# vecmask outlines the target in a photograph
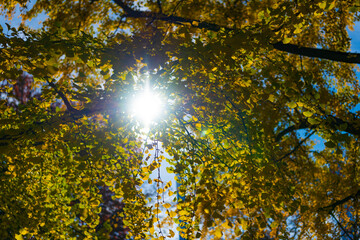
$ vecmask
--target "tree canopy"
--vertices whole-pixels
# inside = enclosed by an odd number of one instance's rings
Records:
[[[127,237],[133,239],[165,239],[174,237],[174,225],[188,239],[271,239],[359,239],[360,178],[359,174],[360,120],[358,111],[360,85],[356,73],[360,55],[351,52],[348,32],[360,18],[359,0],[262,0],[144,0],[140,1],[122,0],[38,0],[34,3],[27,1],[1,0],[0,10],[6,18],[19,17],[24,21],[17,27],[9,25],[0,29],[0,74],[1,78],[0,123],[0,235],[5,239],[109,239],[117,226],[100,218],[104,200],[100,189],[109,189],[123,203],[123,209],[117,213],[127,230]],[[172,157],[153,151],[154,146],[144,146],[143,126],[133,115],[130,103],[145,86],[146,78],[151,89],[164,99],[163,113],[151,127],[147,137],[161,142],[163,150]],[[176,180],[181,184],[175,193],[170,183],[148,177],[165,161],[170,162],[168,172],[176,174]],[[146,182],[155,184],[156,192],[151,201],[141,186]],[[29,26],[27,22],[41,14],[46,16],[36,29]]]

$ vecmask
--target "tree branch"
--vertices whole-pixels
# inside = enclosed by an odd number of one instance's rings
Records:
[[[159,12],[162,13],[162,8],[160,0],[157,0],[157,4],[159,8]]]
[[[342,131],[350,134],[354,136],[360,137],[360,120],[359,118],[355,118],[355,115],[350,116],[356,121],[352,122],[346,121],[334,116],[330,115],[325,115],[323,121],[324,119],[324,124],[321,124],[335,131]],[[319,124],[312,124],[308,123],[307,119],[302,119],[299,124],[293,125],[285,129],[276,135],[275,140],[277,142],[279,142],[282,138],[282,137],[291,132],[302,129],[312,129],[316,128],[320,126]]]
[[[334,218],[336,222],[344,233],[348,238],[348,239],[352,240],[353,239],[349,234],[344,227],[335,216],[331,211],[330,214],[333,218]]]
[[[303,56],[319,58],[323,59],[327,59],[333,61],[349,63],[360,63],[360,54],[354,53],[336,51],[306,47],[300,47],[296,45],[292,44],[284,44],[280,42],[277,43],[273,44],[272,44],[275,49],[289,53],[290,53]]]
[[[293,125],[285,129],[275,136],[275,141],[278,142],[282,139],[282,137],[291,132],[296,131],[294,130],[306,129],[311,127],[312,128],[316,127],[316,125],[310,125],[306,119],[302,119],[299,124]]]
[[[328,117],[329,125],[333,130],[340,130],[346,132],[355,136],[360,137],[360,121],[358,118],[353,120],[356,120],[356,122],[350,123],[352,122],[345,121],[337,117],[329,115]]]
[[[128,6],[121,0],[114,0],[115,3],[123,9],[126,14],[122,17],[137,18],[148,18],[167,22],[175,24],[181,25],[185,23],[189,24],[190,23],[192,27],[200,29],[204,29],[213,31],[217,32],[221,29],[228,31],[236,31],[237,29],[227,27],[212,23],[171,15],[167,15],[162,13],[157,13],[146,11],[134,10]],[[284,44],[279,42],[277,43],[269,43],[277,50],[293,54],[310,57],[325,59],[338,62],[353,63],[360,64],[360,54],[356,53],[335,51],[323,49],[305,47],[301,47],[297,45],[291,44]]]
[[[172,15],[168,15],[161,13],[156,13],[148,11],[134,10],[128,6],[121,0],[114,0],[115,3],[123,9],[126,14],[122,17],[137,18],[147,18],[154,19],[171,23],[178,24],[190,23],[193,27],[201,29],[204,29],[214,31],[218,31],[222,28],[226,30],[236,30],[231,28],[230,28],[211,23],[203,21],[200,21]]]
[[[123,2],[122,0],[114,0],[114,2],[124,10],[127,14],[131,14],[135,12],[135,11],[128,6],[124,3]]]
[[[73,122],[85,116],[92,116],[98,113],[114,113],[119,111],[118,102],[116,101],[110,102],[104,101],[94,105],[89,108],[85,108],[81,110],[75,110],[71,115],[67,114],[60,116],[55,116],[45,121],[34,121],[31,123],[24,126],[19,129],[8,129],[0,131],[0,148],[5,148],[19,140],[24,139],[24,136],[39,133],[43,133],[43,128],[46,127],[54,129],[58,128],[60,124],[68,123],[69,122]],[[37,140],[34,144],[34,146],[42,144],[41,134],[37,136]]]
[[[78,110],[72,107],[70,103],[64,94],[64,93],[59,90],[58,89],[55,84],[50,81],[47,79],[45,80],[48,82],[49,86],[51,86],[55,91],[61,98],[66,106],[68,111],[71,112],[77,112]]]
[[[350,200],[354,199],[360,196],[360,188],[355,194],[351,195],[348,196],[329,205],[325,207],[319,208],[319,211],[328,211],[330,213],[338,206],[343,204]]]
[[[289,152],[280,158],[274,161],[277,162],[278,162],[289,156],[295,152],[295,150],[296,152],[298,148],[301,147],[302,144],[312,136],[315,132],[315,130],[313,131],[307,136],[302,140]]]

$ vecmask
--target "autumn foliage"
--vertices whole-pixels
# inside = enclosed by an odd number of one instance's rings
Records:
[[[4,25],[0,32],[0,75],[1,79],[0,124],[0,236],[6,239],[165,239],[174,237],[177,230],[184,239],[359,239],[359,153],[360,119],[358,110],[360,86],[357,75],[357,66],[360,62],[360,54],[350,52],[351,42],[348,33],[359,19],[359,1],[291,0],[166,1],[160,0],[132,1],[128,0],[80,1],[37,0],[34,4],[27,1],[1,1],[0,10],[7,18],[19,17],[24,21],[20,26]],[[144,136],[142,123],[132,115],[131,102],[147,85],[164,100],[164,108],[156,123],[151,124],[149,133]],[[165,161],[169,162],[168,172],[174,174],[179,186],[175,193],[170,181],[166,183],[158,170]],[[163,153],[155,152],[151,144],[143,146],[146,138],[161,143]],[[36,29],[27,23],[41,13],[47,14]],[[151,185],[154,192],[145,195],[144,185]]]

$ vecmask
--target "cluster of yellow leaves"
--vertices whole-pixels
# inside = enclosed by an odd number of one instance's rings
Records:
[[[290,43],[305,47],[321,47],[332,50],[348,51],[350,43],[346,30],[358,17],[355,1],[274,1],[158,1],[94,1],[56,1],[40,0],[20,15],[25,21],[44,11],[48,16],[39,30],[28,27],[1,29],[0,81],[7,82],[2,89],[5,95],[0,105],[1,196],[0,217],[0,236],[19,239],[32,237],[74,239],[104,239],[112,229],[108,222],[101,227],[99,216],[102,200],[98,188],[107,187],[124,203],[123,223],[129,230],[127,236],[134,239],[162,239],[175,236],[173,228],[177,223],[181,235],[189,239],[197,238],[256,239],[261,237],[290,238],[289,226],[296,228],[297,238],[336,238],[346,233],[330,218],[334,217],[345,226],[354,226],[357,217],[359,184],[358,167],[359,144],[357,140],[358,117],[349,112],[359,101],[359,84],[352,65],[281,53],[273,48],[274,43]],[[142,153],[140,127],[128,114],[129,99],[142,80],[132,77],[146,72],[154,87],[169,97],[167,115],[151,130],[171,156],[169,172],[177,174],[176,179],[180,185],[174,195],[170,181],[163,187],[161,179],[151,179],[150,174],[161,166],[164,156],[152,161],[151,151]],[[11,105],[12,86],[20,72],[19,68],[33,75],[41,96],[21,105]],[[140,188],[146,181],[157,186],[155,203],[145,196]],[[12,1],[2,1],[0,10],[11,15],[17,4]],[[146,14],[132,17],[118,2]],[[311,131],[325,141],[325,148],[316,148]],[[355,195],[345,205],[339,204],[330,209],[325,208],[335,202]],[[163,193],[172,198],[176,204],[158,201]],[[61,108],[51,109],[56,100],[63,103]],[[166,237],[161,230],[166,226],[170,226]],[[190,21],[168,17],[172,14]],[[159,220],[161,212],[168,216]],[[30,3],[18,2],[22,7]],[[157,17],[147,18],[153,12]]]

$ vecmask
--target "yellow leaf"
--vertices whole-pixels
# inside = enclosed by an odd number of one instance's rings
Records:
[[[294,34],[297,34],[302,32],[302,29],[300,28],[296,28],[294,32]]]
[[[222,225],[223,227],[227,229],[231,229],[231,226],[229,226],[228,221],[225,221]]]
[[[23,240],[23,239],[22,235],[18,234],[15,234],[15,239],[18,240]]]
[[[286,44],[290,42],[291,40],[291,38],[286,38],[286,36],[283,40],[283,43]]]
[[[305,115],[303,116],[310,117],[314,114],[312,112],[306,111],[302,113]]]
[[[296,102],[299,107],[303,107],[304,105],[304,103],[300,102]]]
[[[8,165],[8,169],[9,171],[13,171],[15,168],[15,166],[13,165]]]
[[[192,24],[194,26],[198,26],[199,24],[199,22],[197,21],[193,21]]]
[[[169,228],[169,233],[171,238],[175,236],[175,233],[170,229]]]
[[[335,6],[335,1],[333,1],[328,8],[328,10],[330,10],[334,8]]]
[[[142,175],[142,180],[146,181],[147,180],[149,179],[149,175],[148,174],[143,176]]]
[[[326,7],[326,1],[322,2],[321,2],[318,4],[321,9],[325,9]]]
[[[26,235],[28,232],[26,228],[24,228],[20,230],[20,234],[22,235]]]
[[[186,215],[189,213],[185,210],[181,210],[180,212],[179,210],[179,215],[182,216]]]
[[[315,11],[314,14],[315,18],[316,17],[323,15],[323,12],[321,11],[317,12],[319,11]]]
[[[307,119],[310,124],[318,124],[321,122],[316,119],[310,118],[309,118]]]
[[[155,230],[154,227],[150,227],[149,231],[151,235],[153,235]]]
[[[90,203],[92,204],[89,204],[93,207],[95,207],[99,206],[100,202],[101,201],[97,200]]]
[[[219,229],[216,229],[215,234],[216,237],[221,238],[222,236],[222,234],[221,229],[217,228]]]
[[[170,181],[166,184],[165,188],[168,188],[172,186],[172,182]]]
[[[270,102],[274,102],[275,100],[275,96],[271,94],[270,94],[268,98],[268,99]]]
[[[248,60],[247,65],[247,66],[251,66],[253,63],[253,61],[252,60]]]
[[[166,208],[170,208],[171,206],[171,204],[167,203],[166,202],[163,206]]]
[[[170,211],[169,214],[170,217],[173,218],[177,216],[175,215],[177,215],[175,211]]]
[[[291,102],[287,104],[289,108],[296,108],[297,104],[295,102]]]

